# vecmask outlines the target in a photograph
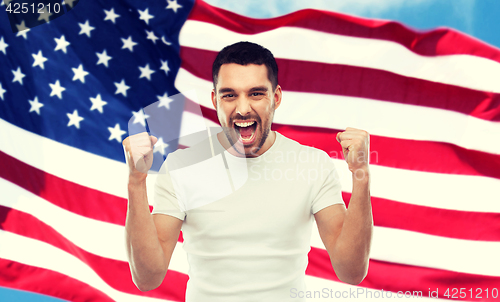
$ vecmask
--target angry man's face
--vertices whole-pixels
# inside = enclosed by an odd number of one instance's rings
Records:
[[[232,63],[222,65],[219,71],[216,88],[212,93],[212,102],[217,111],[218,118],[229,143],[239,156],[253,157],[258,156],[267,150],[274,142],[275,134],[270,131],[275,109],[280,106],[282,93],[279,84],[273,92],[271,81],[268,78],[267,67],[263,65],[241,65]]]

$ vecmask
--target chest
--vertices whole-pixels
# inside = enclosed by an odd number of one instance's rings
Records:
[[[295,248],[302,249],[304,245],[308,247],[308,238],[312,224],[311,203],[313,192],[312,186],[296,175],[296,171],[291,171],[279,166],[272,169],[264,167],[249,167],[245,181],[237,184],[229,194],[215,201],[187,211],[183,229],[186,241],[198,241],[203,240],[207,242],[205,250],[218,249],[228,252],[237,247],[246,246],[250,248],[257,247],[260,251],[280,249],[285,248],[291,250]],[[218,242],[211,246],[208,242]],[[202,199],[204,194],[198,194]]]

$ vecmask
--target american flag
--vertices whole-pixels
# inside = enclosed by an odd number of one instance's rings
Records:
[[[326,11],[304,10],[273,19],[249,19],[198,1],[173,0],[145,2],[115,1],[65,1],[65,15],[29,30],[13,33],[7,18],[0,19],[0,286],[41,293],[71,301],[184,301],[188,267],[180,238],[164,283],[158,289],[142,294],[132,283],[125,253],[123,229],[125,219],[127,170],[120,141],[128,135],[128,124],[145,125],[151,115],[145,108],[156,102],[163,105],[151,111],[162,113],[179,141],[165,139],[154,149],[159,157],[190,143],[182,139],[218,121],[210,103],[211,64],[220,48],[243,39],[261,44],[273,51],[280,69],[279,80],[284,91],[282,104],[276,112],[273,129],[301,143],[327,151],[335,162],[342,179],[344,200],[349,203],[351,183],[335,134],[348,126],[367,130],[371,135],[372,204],[375,227],[368,277],[357,287],[338,282],[318,233],[314,229],[306,278],[310,291],[332,290],[346,300],[397,298],[396,292],[442,298],[469,300],[496,300],[500,294],[500,108],[500,50],[451,29],[417,32],[395,22],[364,19]],[[189,96],[194,89],[197,96],[183,100],[174,97],[179,91]],[[153,188],[154,175],[150,175],[148,188]]]

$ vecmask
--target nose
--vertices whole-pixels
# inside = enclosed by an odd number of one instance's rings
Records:
[[[246,97],[244,96],[239,98],[238,97],[236,108],[236,113],[240,114],[241,116],[245,116],[249,114],[250,113],[252,109],[250,104],[250,100]]]

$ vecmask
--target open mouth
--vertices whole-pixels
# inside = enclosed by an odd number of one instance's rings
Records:
[[[257,122],[255,121],[244,121],[242,122],[235,122],[234,124],[236,129],[240,136],[239,140],[245,145],[248,145],[253,143],[255,139],[257,126]]]

